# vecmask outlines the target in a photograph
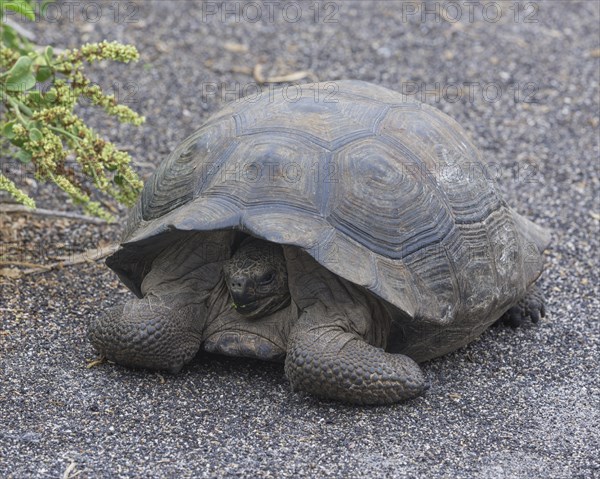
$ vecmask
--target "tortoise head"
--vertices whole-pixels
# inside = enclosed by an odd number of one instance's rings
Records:
[[[223,266],[224,277],[235,309],[241,314],[249,318],[263,317],[281,309],[290,303],[290,293],[288,287],[287,269],[283,249],[280,245],[251,237],[244,240],[231,258]]]

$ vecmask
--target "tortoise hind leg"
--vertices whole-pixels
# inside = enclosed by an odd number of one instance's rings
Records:
[[[532,285],[522,299],[516,304],[507,310],[501,318],[495,324],[503,324],[515,328],[521,326],[528,318],[534,323],[539,322],[540,318],[545,317],[546,313],[544,297],[542,292],[536,285]]]

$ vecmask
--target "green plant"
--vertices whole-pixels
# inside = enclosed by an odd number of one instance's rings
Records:
[[[55,54],[52,46],[41,47],[32,43],[5,22],[5,11],[11,10],[33,20],[34,14],[32,0],[1,1],[2,27],[0,50],[0,96],[5,110],[0,127],[0,136],[13,145],[16,158],[24,163],[33,165],[35,177],[40,181],[51,181],[68,194],[75,204],[81,204],[88,213],[108,219],[112,217],[100,202],[91,200],[91,192],[84,185],[85,178],[89,178],[97,190],[114,198],[121,203],[131,207],[143,185],[130,165],[131,159],[127,153],[119,150],[110,142],[100,137],[74,113],[75,105],[83,98],[100,107],[108,114],[116,117],[120,122],[140,125],[145,119],[123,104],[118,104],[114,95],[107,95],[84,74],[84,64],[102,60],[111,60],[127,63],[140,57],[134,46],[104,41]],[[0,172],[0,190],[5,190],[21,203],[32,207],[36,204],[8,178]],[[74,159],[72,168],[66,163]],[[37,89],[43,82],[46,87]]]

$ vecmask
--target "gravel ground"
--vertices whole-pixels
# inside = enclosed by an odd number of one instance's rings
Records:
[[[468,3],[427,3],[430,13],[422,18],[423,5],[411,2],[329,2],[324,4],[281,2],[273,7],[260,3],[171,2],[83,3],[69,14],[68,3],[61,4],[44,21],[31,26],[42,42],[68,47],[108,38],[138,45],[142,61],[129,66],[98,65],[92,75],[107,90],[115,80],[120,97],[149,119],[142,128],[122,127],[87,108],[80,111],[95,126],[137,158],[139,171],[145,178],[168,152],[223,103],[253,85],[252,68],[261,63],[265,77],[307,70],[321,81],[355,77],[412,94],[458,119],[492,163],[510,204],[537,222],[552,229],[554,237],[541,285],[548,298],[550,315],[537,326],[492,329],[466,348],[423,365],[432,386],[424,397],[391,407],[351,407],[291,393],[280,365],[205,355],[176,377],[131,370],[109,364],[86,368],[95,355],[85,338],[86,323],[103,308],[125,300],[127,291],[100,261],[2,280],[0,339],[0,477],[269,477],[600,478],[599,372],[599,148],[600,16],[597,2],[500,2],[473,6],[471,19]],[[11,214],[0,216],[4,261],[53,262],[57,257],[107,245],[117,240],[119,227]],[[1,168],[37,198],[39,208],[71,208],[56,190],[35,183],[29,173],[4,160]]]

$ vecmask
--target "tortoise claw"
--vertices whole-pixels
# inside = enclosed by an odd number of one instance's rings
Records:
[[[529,318],[534,324],[539,322],[541,318],[546,317],[546,310],[543,295],[539,289],[534,285],[518,303],[507,310],[502,317],[498,320],[496,324],[503,324],[515,328],[521,326]]]

